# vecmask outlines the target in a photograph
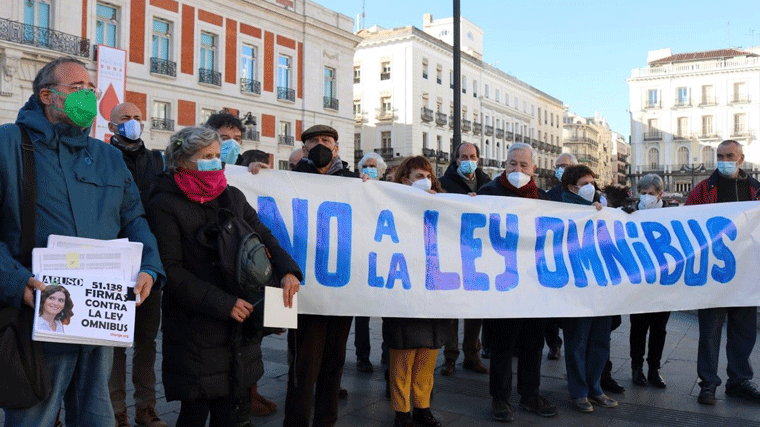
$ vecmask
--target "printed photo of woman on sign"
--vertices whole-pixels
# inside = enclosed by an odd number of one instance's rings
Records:
[[[64,333],[63,325],[68,325],[73,314],[73,302],[67,289],[59,285],[48,286],[40,296],[39,315],[36,328],[40,331],[46,331]]]

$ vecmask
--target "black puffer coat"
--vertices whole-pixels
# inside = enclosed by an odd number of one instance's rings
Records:
[[[458,167],[454,161],[447,169],[442,177],[439,178],[440,184],[446,193],[465,194],[472,192],[462,176],[457,171]],[[479,167],[475,170],[476,182],[476,191],[492,179]]]
[[[259,341],[242,339],[242,327],[229,316],[237,299],[223,279],[217,251],[200,243],[198,239],[199,230],[216,222],[221,197],[203,204],[192,201],[183,194],[171,175],[165,174],[158,178],[147,210],[149,223],[156,237],[167,278],[163,296],[163,379],[167,400],[181,400],[210,399],[230,395],[237,395],[257,381],[263,373]],[[233,187],[227,187],[232,203],[231,209],[246,220],[259,235],[272,256],[271,260],[277,278],[292,272],[300,281],[303,277],[298,266],[259,219],[255,211],[246,201],[242,192]]]

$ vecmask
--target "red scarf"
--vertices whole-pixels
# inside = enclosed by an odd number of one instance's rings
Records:
[[[525,198],[538,199],[538,189],[532,176],[529,183],[520,188],[518,188],[512,185],[507,178],[506,170],[499,176],[499,182],[511,192],[519,197]]]
[[[227,187],[226,177],[223,170],[215,171],[201,171],[179,168],[174,174],[174,180],[182,192],[191,200],[201,204],[217,198]]]

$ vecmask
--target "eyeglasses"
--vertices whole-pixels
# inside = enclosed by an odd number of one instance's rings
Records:
[[[80,84],[53,84],[50,86],[62,86],[71,88],[75,92],[83,90],[87,90],[95,94],[96,99],[100,99],[102,95],[102,91],[97,88],[90,87]]]

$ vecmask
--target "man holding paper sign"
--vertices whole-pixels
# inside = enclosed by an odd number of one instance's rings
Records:
[[[28,268],[30,259],[23,259],[21,239],[22,229],[33,230],[34,247],[44,247],[50,234],[101,239],[127,238],[144,244],[141,267],[135,287],[141,301],[146,299],[156,279],[163,274],[154,236],[148,228],[138,190],[117,149],[87,136],[96,112],[96,100],[99,94],[83,62],[69,57],[62,57],[49,63],[39,71],[33,83],[33,94],[18,114],[16,125],[0,126],[0,289],[0,302],[19,306],[23,303],[34,306],[33,289],[44,290],[46,286],[34,278]],[[77,406],[67,408],[67,415],[73,412],[77,425],[111,426],[115,423],[108,390],[113,354],[112,347],[45,343],[45,363],[51,379],[51,390],[48,398],[26,410],[6,410],[6,425],[33,427],[53,425],[69,383],[74,384]],[[36,184],[23,181],[22,132],[27,132],[33,151],[33,164]],[[22,215],[23,197],[30,186],[36,186],[36,208],[28,215]]]

